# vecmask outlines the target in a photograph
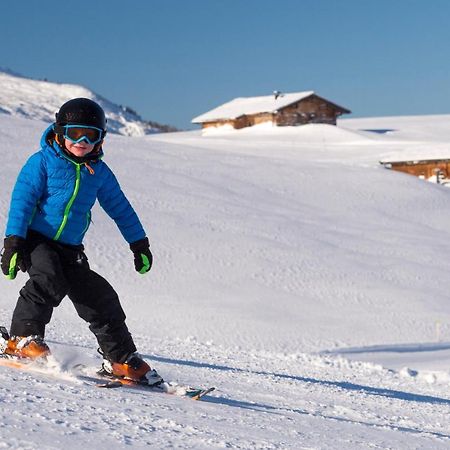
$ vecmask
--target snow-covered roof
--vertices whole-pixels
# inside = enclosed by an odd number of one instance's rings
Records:
[[[396,155],[392,155],[381,160],[380,159],[380,164],[384,165],[389,164],[404,163],[402,164],[412,163],[410,164],[427,163],[441,161],[450,161],[450,152],[449,148],[445,149],[438,148],[432,152],[428,149],[417,150],[412,152],[404,151]]]
[[[193,119],[191,123],[199,123],[223,119],[234,119],[244,115],[248,115],[260,113],[273,113],[287,106],[314,94],[314,91],[303,91],[305,92],[287,93],[282,93],[277,96],[273,94],[268,96],[248,97],[240,97],[232,100]]]

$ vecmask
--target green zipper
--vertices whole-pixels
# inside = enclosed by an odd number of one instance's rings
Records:
[[[52,240],[58,240],[62,233],[67,223],[70,210],[77,196],[79,190],[80,182],[80,173],[81,165],[74,163],[76,168],[76,177],[74,190],[72,195],[70,199],[65,208],[64,213],[63,219],[59,228],[56,234]]]

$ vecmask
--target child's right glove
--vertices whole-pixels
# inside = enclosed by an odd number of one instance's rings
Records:
[[[134,263],[136,271],[143,274],[147,273],[150,269],[153,261],[153,257],[149,247],[149,241],[147,237],[130,244],[130,248],[134,255]]]
[[[31,264],[30,257],[26,249],[26,242],[24,238],[14,235],[4,238],[4,248],[1,257],[1,266],[3,274],[7,276],[7,278],[12,280],[16,277],[18,269],[19,269],[25,272],[30,268]]]

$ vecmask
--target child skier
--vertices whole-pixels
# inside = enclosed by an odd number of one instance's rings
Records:
[[[136,347],[125,323],[125,316],[116,292],[106,280],[90,269],[82,241],[90,222],[91,209],[97,199],[102,207],[116,223],[134,255],[135,270],[142,274],[148,272],[153,264],[148,239],[136,214],[120,187],[112,171],[102,160],[103,155],[102,144],[106,134],[106,120],[104,110],[91,99],[77,98],[64,103],[56,115],[56,122],[47,128],[42,137],[40,151],[32,155],[21,170],[13,190],[1,262],[2,271],[10,279],[14,279],[18,270],[27,271],[30,277],[21,291],[12,319],[10,334],[0,345],[0,350],[13,357],[37,359],[45,357],[51,352],[44,340],[45,326],[49,323],[53,311],[67,294],[73,303],[79,316],[90,324],[90,329],[95,335],[104,358],[101,373],[108,375],[147,382],[152,385],[160,384],[163,380],[136,352]]]

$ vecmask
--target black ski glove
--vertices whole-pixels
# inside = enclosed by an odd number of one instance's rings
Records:
[[[134,255],[134,263],[136,271],[142,274],[147,273],[151,268],[153,260],[153,257],[149,247],[149,241],[147,237],[130,244],[130,248]]]
[[[1,258],[1,266],[3,274],[9,279],[12,280],[16,277],[18,269],[25,272],[30,268],[31,264],[30,257],[26,249],[26,242],[24,238],[14,235],[4,238],[4,246]]]

